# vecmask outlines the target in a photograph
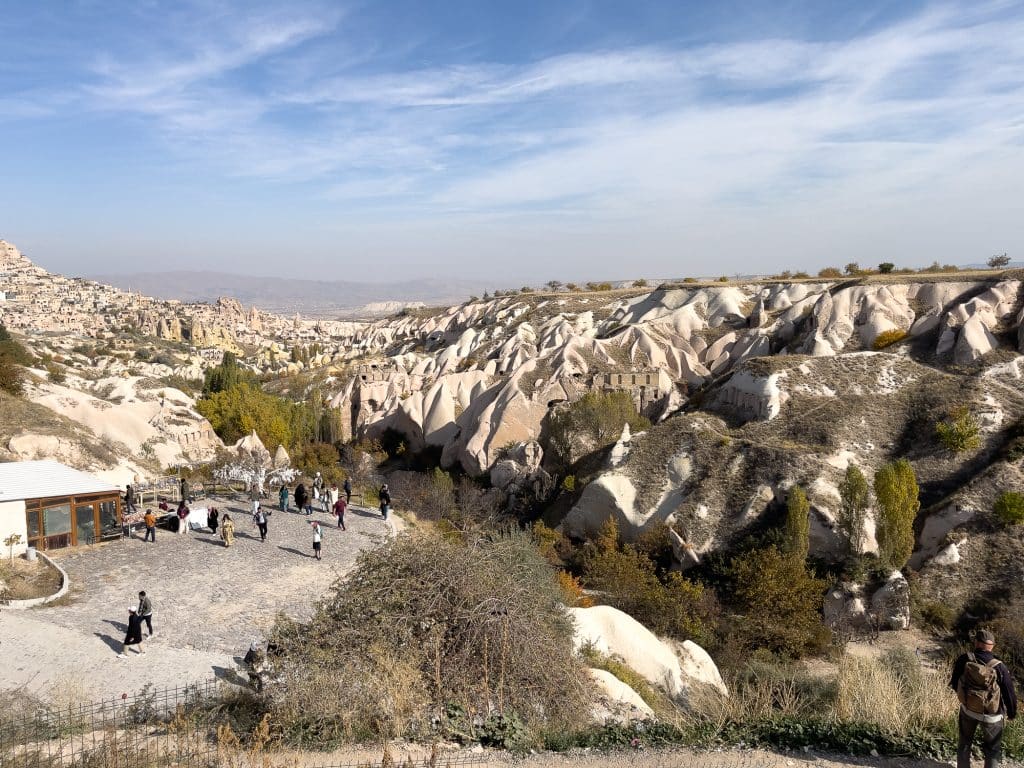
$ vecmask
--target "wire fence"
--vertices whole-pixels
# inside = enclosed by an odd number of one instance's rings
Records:
[[[446,755],[433,749],[427,757],[395,757],[382,747],[381,758],[343,763],[317,760],[315,754],[291,754],[278,760],[265,741],[255,735],[247,740],[237,738],[224,709],[236,695],[216,679],[162,690],[147,687],[138,693],[59,708],[30,707],[19,711],[0,711],[0,765],[4,768],[220,768],[274,768],[279,765],[294,768],[449,768],[484,765],[483,755]]]

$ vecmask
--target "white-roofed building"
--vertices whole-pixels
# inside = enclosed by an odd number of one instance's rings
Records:
[[[20,542],[14,545],[14,554],[23,553],[28,546],[46,550],[90,544],[103,538],[119,536],[121,527],[121,490],[116,486],[52,460],[0,463],[0,545],[12,535],[20,535]],[[9,546],[3,545],[3,553],[10,553]]]

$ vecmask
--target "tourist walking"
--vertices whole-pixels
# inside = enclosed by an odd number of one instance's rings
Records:
[[[267,531],[268,529],[267,518],[258,501],[254,502],[253,524],[258,528],[262,542],[266,542]]]
[[[147,509],[143,519],[146,529],[144,537],[144,541],[150,541],[155,544],[155,532],[157,520],[151,509]]]
[[[322,493],[325,487],[324,479],[319,471],[315,473],[313,484],[314,496],[318,498]]]
[[[216,535],[219,522],[219,512],[215,507],[211,507],[208,512],[207,519],[207,524],[213,534]]]
[[[139,615],[135,606],[129,607],[129,614],[128,625],[126,635],[122,645],[122,649],[119,654],[119,658],[127,658],[127,649],[129,645],[137,645],[137,653],[141,654],[145,653],[142,644],[143,640],[142,635],[142,619]]]
[[[279,491],[279,505],[282,512],[288,512],[289,491],[286,485],[282,484],[282,485]]]
[[[180,499],[187,502],[189,499],[189,486],[186,478],[182,477],[180,480]]]
[[[383,518],[386,520],[390,509],[391,501],[391,497],[388,486],[385,482],[381,487],[379,492],[380,510]]]
[[[343,488],[346,498],[346,504],[350,503],[352,492],[352,486],[350,478],[346,477],[344,481]]]
[[[296,505],[300,514],[306,512],[306,508],[308,497],[306,489],[303,484],[299,483],[296,487],[294,495]]]
[[[327,492],[327,498],[325,499],[324,512],[330,514],[334,507],[340,496],[340,492],[336,483],[332,483]]]
[[[1015,719],[1017,714],[1017,701],[1012,677],[1006,665],[993,655],[995,640],[993,633],[987,630],[978,630],[975,634],[974,650],[960,655],[954,665],[949,686],[956,692],[961,705],[958,720],[957,768],[970,768],[972,746],[976,733],[980,728],[982,735],[982,750],[985,768],[995,768],[999,765],[1005,721]]]
[[[345,514],[347,505],[346,500],[339,497],[334,503],[333,508],[333,512],[337,519],[337,526],[343,530],[346,530],[345,521]]]
[[[152,624],[152,619],[153,609],[152,602],[145,591],[139,591],[139,601],[137,613],[142,620],[145,621],[148,631],[148,635],[150,638],[155,635]]]
[[[322,529],[318,521],[312,521],[313,537],[313,545],[314,555],[317,560],[321,560]]]
[[[228,513],[225,513],[222,520],[221,529],[221,536],[225,544],[225,547],[230,547],[233,545],[235,529],[234,524]]]

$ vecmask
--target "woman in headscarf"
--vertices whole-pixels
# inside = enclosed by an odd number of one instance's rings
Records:
[[[233,521],[231,519],[229,514],[225,513],[222,520],[221,529],[221,535],[226,547],[230,547],[233,543],[235,530]]]

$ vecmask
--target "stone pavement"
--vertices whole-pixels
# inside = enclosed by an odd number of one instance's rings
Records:
[[[383,541],[401,521],[384,522],[375,510],[352,507],[346,517],[347,531],[338,530],[333,517],[318,511],[313,517],[276,511],[270,516],[268,540],[262,543],[245,504],[217,499],[199,501],[193,506],[212,506],[229,513],[237,526],[234,547],[225,548],[220,538],[205,530],[177,534],[158,528],[156,543],[143,542],[141,532],[130,539],[55,554],[55,560],[68,572],[72,589],[67,604],[0,613],[0,652],[6,660],[0,671],[0,689],[25,685],[35,691],[72,677],[90,699],[137,688],[149,681],[160,687],[219,675],[229,679],[252,639],[265,635],[278,611],[303,619],[311,615],[312,603],[353,566],[359,551]],[[143,643],[147,653],[142,658],[129,651],[129,659],[116,659],[130,605],[136,605],[138,590],[146,590],[154,603],[154,638]],[[312,550],[311,519],[319,520],[323,528],[323,560],[315,561]]]

